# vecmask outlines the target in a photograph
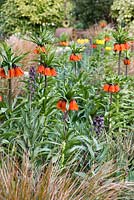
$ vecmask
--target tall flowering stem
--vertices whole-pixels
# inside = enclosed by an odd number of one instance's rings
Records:
[[[47,76],[45,74],[45,89],[47,86]]]
[[[63,128],[64,138],[66,141],[67,129],[67,123],[68,115],[68,111],[65,111],[63,114],[63,120],[64,124]]]
[[[121,65],[121,56],[122,52],[120,51],[119,51],[118,64],[118,75],[120,75]]]
[[[11,109],[12,101],[12,83],[11,79],[8,79],[8,100],[9,106]]]
[[[108,107],[109,111],[109,119],[108,117],[109,125],[109,130],[111,127],[111,122],[110,109],[113,99],[112,98],[114,93],[118,93],[120,90],[120,89],[119,85],[115,84],[105,84],[103,87],[103,89],[104,91],[109,93],[110,94],[109,99],[109,109]]]
[[[74,70],[75,77],[77,74],[77,62],[73,62],[75,63]]]

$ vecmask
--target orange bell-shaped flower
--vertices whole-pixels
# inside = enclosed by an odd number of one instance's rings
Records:
[[[15,67],[14,69],[15,73],[15,77],[23,76],[24,74],[23,70],[19,67]]]
[[[120,87],[118,85],[114,85],[115,89],[115,93],[120,91]]]
[[[71,54],[70,57],[70,61],[75,61],[73,62],[80,61],[82,59],[82,55],[81,54],[75,55],[77,54]]]
[[[16,69],[12,68],[8,70],[9,78],[11,78],[15,77],[15,70]]]
[[[109,89],[110,85],[108,84],[106,84],[103,86],[103,90],[107,92],[109,92]]]
[[[38,66],[37,73],[39,73],[43,74],[45,70],[45,67],[43,65],[39,65],[41,66]]]
[[[109,90],[109,92],[114,93],[115,91],[115,86],[114,85],[110,85]]]
[[[130,60],[127,58],[125,58],[124,61],[124,65],[130,65]]]
[[[57,106],[57,108],[63,112],[67,111],[66,110],[66,100],[62,99],[63,100],[59,100],[56,106]]]
[[[0,68],[0,77],[5,78],[6,78],[5,70],[2,68]]]
[[[78,106],[75,100],[74,99],[70,101],[69,106],[69,110],[75,111],[73,110],[78,111]]]
[[[51,76],[51,69],[47,67],[44,69],[44,73],[43,74],[47,76]]]
[[[55,69],[54,68],[50,68],[51,74],[51,76],[57,76],[57,73]]]

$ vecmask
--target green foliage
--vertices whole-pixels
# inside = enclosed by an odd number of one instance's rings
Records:
[[[117,22],[123,25],[127,25],[131,23],[133,24],[134,22],[134,2],[130,0],[124,0],[126,1],[122,0],[118,1],[119,0],[114,0],[113,5],[111,7],[111,14],[113,18],[117,20]]]
[[[110,1],[104,0],[98,0],[100,1],[94,0],[82,0],[84,1],[78,0],[72,0],[74,4],[74,15],[76,19],[77,20],[82,23],[84,28],[88,28],[89,26],[90,25],[95,23],[103,19],[109,20],[109,17],[110,7],[113,1],[114,0],[108,0]]]
[[[134,78],[130,76],[126,77],[124,75],[123,62],[121,62],[121,70],[122,74],[119,76],[116,75],[116,69],[118,57],[116,53],[104,51],[107,45],[111,46],[115,42],[112,37],[112,30],[110,35],[111,41],[104,42],[104,38],[108,33],[104,32],[97,38],[102,40],[95,50],[87,43],[83,48],[74,42],[69,46],[69,50],[65,52],[66,48],[63,48],[62,54],[57,51],[59,47],[49,45],[51,38],[46,30],[45,31],[35,35],[30,39],[38,45],[45,46],[47,52],[40,52],[36,56],[37,68],[39,63],[56,68],[57,76],[46,75],[36,73],[24,79],[24,88],[23,92],[14,98],[14,101],[10,109],[5,102],[0,103],[0,152],[3,154],[15,155],[20,163],[23,159],[24,153],[28,158],[32,166],[40,168],[44,163],[48,164],[51,160],[54,164],[57,160],[61,169],[62,168],[72,164],[76,164],[75,173],[81,177],[86,176],[86,172],[91,169],[95,175],[98,170],[103,171],[102,165],[106,170],[104,163],[112,159],[116,162],[116,166],[122,168],[122,172],[113,174],[121,180],[134,180],[133,153],[133,146],[134,140],[133,136],[134,124]],[[127,33],[122,29],[118,29],[113,35],[116,42],[123,43],[128,40]],[[112,93],[103,91],[103,85],[107,83],[119,85],[120,89],[118,93]],[[76,53],[81,52],[82,60],[74,63],[69,60],[71,52]],[[104,126],[101,131],[97,132],[94,119],[100,115],[105,123],[98,122]],[[69,104],[71,99],[76,100],[79,108],[78,111],[69,110]],[[57,103],[61,99],[66,100],[66,107],[65,111],[58,108]],[[94,192],[97,187],[99,191],[101,186],[97,181],[97,185],[93,181],[91,191],[94,184]],[[121,57],[122,61],[126,55],[126,51],[122,51]],[[34,87],[33,92],[31,86],[30,77]],[[129,50],[130,59],[134,54]],[[122,197],[125,194],[121,193],[116,194]],[[105,199],[107,196],[101,196],[100,199]],[[74,72],[74,66],[76,66],[76,75]],[[80,173],[82,167],[84,172]],[[14,58],[11,53],[10,57]],[[95,195],[92,199],[96,199]],[[99,180],[102,178],[99,175]],[[115,196],[111,196],[115,199]]]
[[[129,41],[130,41],[129,34],[126,30],[120,27],[118,27],[117,31],[115,31],[113,32],[113,36],[115,40],[116,43],[119,44],[123,44]]]
[[[1,27],[0,31],[4,34],[9,35],[15,33],[20,33],[33,32],[33,31],[37,32],[40,26],[46,26],[55,27],[59,26],[62,22],[64,17],[64,1],[62,0],[55,1],[51,0],[39,0],[41,1],[35,0],[31,1],[21,0],[8,0],[2,5],[1,10],[0,21]]]
[[[21,65],[20,64],[19,62],[25,57],[27,53],[18,55],[19,56],[16,56],[11,47],[5,42],[4,42],[0,44],[0,67],[4,68],[4,69],[7,75],[9,69],[10,69],[16,65],[17,66]]]

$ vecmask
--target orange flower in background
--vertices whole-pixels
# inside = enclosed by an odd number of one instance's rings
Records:
[[[33,51],[34,54],[45,53],[46,53],[46,48],[45,47],[37,46]]]
[[[46,76],[57,76],[57,73],[55,69],[54,68],[44,67],[43,65],[39,65],[41,66],[38,66],[37,73],[40,73]]]
[[[120,44],[120,51],[122,51],[126,50],[125,44]]]
[[[67,111],[66,110],[66,100],[62,99],[63,100],[59,100],[56,106],[57,106],[57,108],[63,112]]]
[[[39,65],[37,71],[37,73],[39,73],[43,74],[45,70],[45,67],[43,65]]]
[[[114,85],[115,89],[115,93],[120,91],[120,87],[118,85]]]
[[[0,96],[0,102],[4,101],[3,100],[2,96]]]
[[[69,110],[76,111],[78,111],[78,106],[75,100],[74,99],[70,101],[69,106]]]
[[[24,74],[23,70],[19,67],[15,67],[14,69],[15,73],[15,77],[23,76]]]
[[[130,60],[127,58],[125,58],[124,61],[124,65],[130,65]]]
[[[2,68],[0,68],[0,76],[3,78],[7,78],[8,79],[16,77],[23,76],[24,74],[23,70],[19,67],[17,67],[13,68],[15,67],[12,68],[8,70],[8,74],[6,76],[4,69]]]
[[[0,68],[0,77],[5,78],[6,78],[6,76],[5,72],[3,68]]]
[[[51,76],[51,69],[47,67],[43,69],[45,70],[44,71],[43,74],[47,76]]]
[[[114,93],[115,91],[115,86],[114,85],[110,85],[109,90],[109,92]]]
[[[97,48],[97,45],[96,44],[92,44],[91,47],[91,48],[95,49],[93,48]]]
[[[12,68],[8,70],[8,77],[11,78],[15,77],[15,70],[16,69]]]
[[[125,43],[124,46],[125,46],[125,50],[126,50],[130,49],[130,45],[127,43]]]
[[[105,84],[103,87],[103,89],[104,91],[109,92],[109,84]]]
[[[127,50],[131,47],[130,46],[128,43],[120,44],[116,44],[118,43],[114,44],[114,51],[122,51]]]
[[[106,36],[105,38],[105,42],[106,42],[110,41],[110,37]]]
[[[120,51],[120,44],[114,44],[114,51]]]
[[[105,92],[116,93],[120,91],[120,87],[116,84],[115,85],[111,84],[105,84],[103,87],[103,89]]]
[[[51,76],[57,76],[57,73],[55,69],[54,68],[50,68],[51,74]]]
[[[105,28],[107,25],[107,23],[105,21],[103,22],[104,21],[100,22],[100,26],[101,28]]]
[[[60,46],[64,46],[65,47],[69,45],[69,43],[65,41],[61,41],[59,44]]]
[[[77,54],[71,54],[70,57],[70,61],[75,61],[73,62],[80,61],[82,59],[82,55],[80,54],[75,55]]]

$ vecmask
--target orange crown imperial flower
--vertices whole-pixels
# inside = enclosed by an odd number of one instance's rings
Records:
[[[55,69],[54,68],[44,67],[43,65],[39,65],[41,66],[38,66],[37,73],[40,73],[46,76],[57,76],[57,73]]]
[[[76,111],[78,111],[78,105],[74,99],[70,101],[69,106],[69,110]]]
[[[6,78],[6,76],[5,72],[3,68],[0,68],[0,77],[5,78]]]
[[[130,46],[128,43],[120,44],[116,44],[118,43],[114,44],[114,51],[122,51],[127,50],[131,47]]]
[[[105,84],[103,87],[103,89],[105,92],[116,93],[120,91],[120,87],[116,84],[115,85],[111,84]]]
[[[59,42],[60,46],[65,46],[65,47],[69,45],[70,44],[66,41],[63,41]]]
[[[16,66],[8,70],[8,74],[6,76],[5,70],[2,68],[0,68],[0,77],[8,79],[16,77],[23,76],[24,74],[23,70],[19,67]]]
[[[129,58],[126,57],[124,60],[124,65],[130,65],[131,62],[130,62]]]
[[[43,74],[45,70],[45,67],[43,65],[39,65],[37,71],[37,73],[39,73]]]
[[[63,112],[67,111],[66,104],[67,106],[67,101],[63,99],[62,99],[60,100],[59,100],[56,106],[57,106],[57,108]],[[69,104],[69,106],[68,110],[74,111],[78,111],[78,109],[79,109],[77,104],[76,101],[77,100],[72,99]]]
[[[106,42],[110,41],[110,37],[106,36],[105,37],[105,42]]]
[[[96,44],[92,44],[91,47],[92,48],[94,49],[98,47],[97,46]]]
[[[66,100],[62,99],[60,100],[59,100],[56,106],[57,106],[57,108],[63,112],[65,112],[67,110],[66,107],[66,102],[67,104]]]
[[[34,54],[47,53],[46,48],[41,46],[37,46],[33,51]]]
[[[77,54],[71,54],[70,57],[70,61],[72,61],[76,62],[81,60],[82,59],[82,55],[80,54],[75,55]]]

